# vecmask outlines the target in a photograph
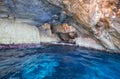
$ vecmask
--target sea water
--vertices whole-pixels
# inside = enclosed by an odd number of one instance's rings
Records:
[[[98,51],[96,50],[79,47],[74,46],[56,45],[50,45],[46,46],[42,46],[37,48],[11,49],[6,49],[0,50],[0,79],[120,79],[120,54],[110,53],[102,51]]]

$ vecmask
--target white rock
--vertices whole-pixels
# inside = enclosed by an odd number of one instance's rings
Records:
[[[0,19],[0,44],[15,44],[30,43],[35,43],[46,42],[57,41],[57,40],[56,38],[52,38],[47,36],[45,36],[45,34],[40,33],[37,27],[23,23],[19,22],[21,21],[16,21],[5,19]]]

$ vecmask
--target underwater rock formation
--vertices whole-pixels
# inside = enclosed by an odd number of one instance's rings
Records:
[[[21,22],[22,23],[26,23],[38,27],[40,33],[43,32],[40,35],[40,38],[42,34],[44,36],[42,38],[46,39],[46,37],[55,38],[53,37],[57,38],[57,42],[59,38],[64,41],[65,40],[70,41],[71,37],[75,37],[73,38],[72,38],[78,45],[88,47],[99,49],[109,50],[114,51],[119,51],[120,49],[120,0],[29,0],[31,1],[25,0],[0,0],[0,18],[4,19],[6,18],[16,20],[17,18],[22,19]],[[65,24],[74,28],[76,32],[69,32],[65,33],[61,32],[58,33],[56,28],[59,28],[59,26],[64,26],[64,24]],[[44,30],[45,33],[43,33]]]

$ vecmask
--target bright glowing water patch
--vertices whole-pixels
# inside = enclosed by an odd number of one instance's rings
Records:
[[[120,79],[120,54],[115,54],[104,52],[86,49],[84,48],[69,46],[62,46],[64,45],[57,46],[52,45],[50,46],[46,46],[38,48],[22,49],[14,49],[4,50],[0,50],[0,79]]]
[[[22,67],[23,69],[21,70],[23,70],[22,74],[22,78],[25,79],[42,79],[47,76],[52,76],[52,73],[55,73],[55,67],[57,67],[59,63],[53,58],[50,56],[45,55],[47,54],[41,54],[43,55],[39,55],[31,56],[31,58],[24,62]]]

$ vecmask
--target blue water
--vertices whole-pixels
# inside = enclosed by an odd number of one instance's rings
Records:
[[[50,46],[42,46],[38,48],[30,48],[18,49],[14,49],[0,50],[0,79],[120,79],[120,54],[115,54],[89,49],[79,47],[71,46],[66,46],[52,45]]]

